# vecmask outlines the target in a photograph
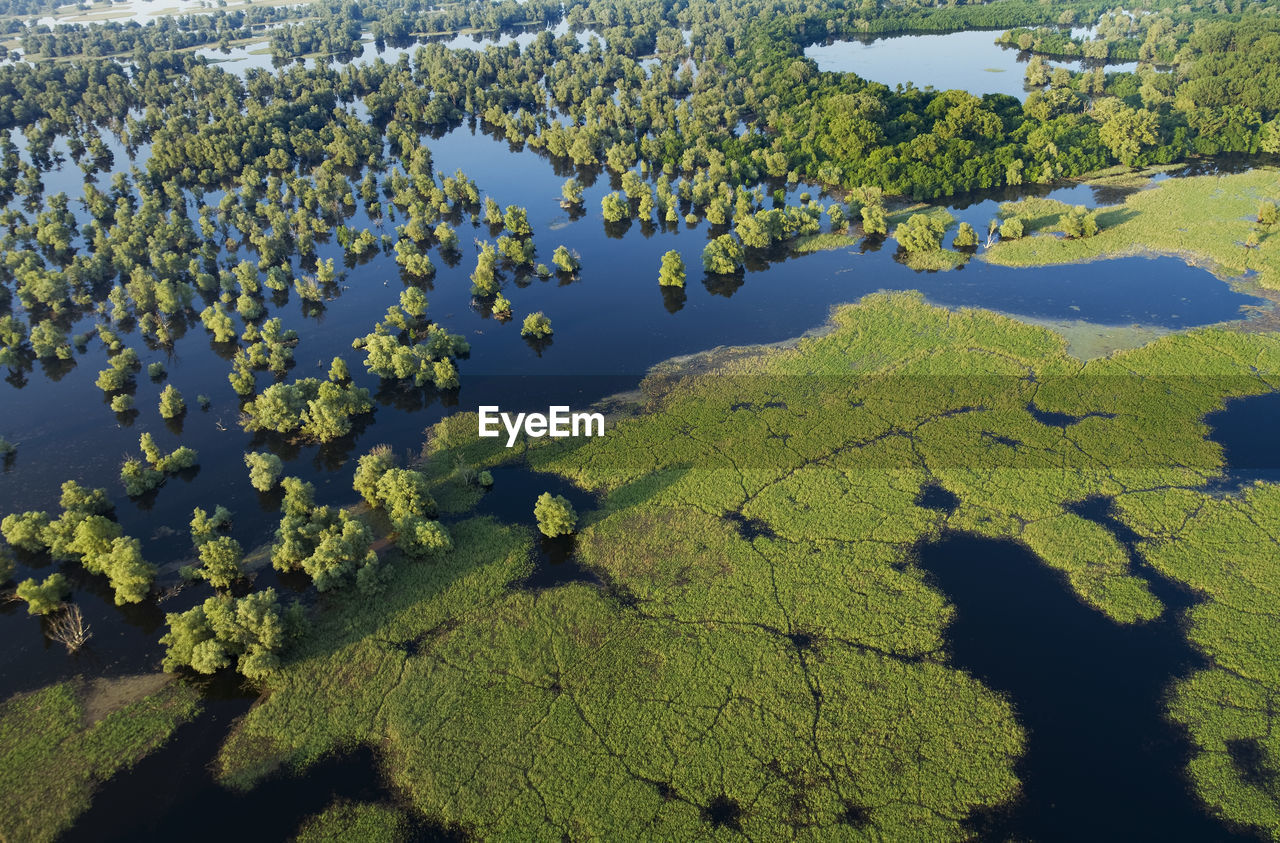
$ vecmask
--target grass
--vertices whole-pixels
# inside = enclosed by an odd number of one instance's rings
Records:
[[[861,237],[845,233],[837,233],[832,232],[801,236],[797,238],[791,249],[797,254],[808,254],[823,251],[831,251],[855,247],[861,242]]]
[[[1261,200],[1280,198],[1280,186],[1275,169],[1261,168],[1244,173],[1171,179],[1129,196],[1123,204],[1104,209],[1098,217],[1103,230],[1093,238],[1066,240],[1044,235],[998,244],[984,253],[982,258],[999,265],[1016,266],[1050,265],[1143,254],[1171,255],[1208,268],[1224,279],[1256,272],[1256,281],[1263,288],[1280,289],[1280,231],[1266,233],[1257,249],[1244,246]],[[1046,206],[1045,200],[1028,200]]]
[[[1086,362],[1069,355],[1061,335],[986,311],[939,309],[910,294],[879,294],[834,312],[831,331],[786,348],[731,354],[684,374],[672,366],[646,384],[643,412],[615,421],[605,438],[541,443],[522,454],[535,470],[556,472],[604,495],[597,511],[582,514],[575,557],[601,580],[533,592],[515,585],[529,572],[532,528],[473,518],[453,524],[454,553],[434,563],[398,563],[383,595],[328,595],[314,635],[276,676],[222,749],[218,771],[226,783],[246,788],[281,766],[299,767],[359,742],[381,747],[391,781],[423,815],[481,838],[617,838],[642,830],[654,838],[836,836],[957,840],[972,836],[965,817],[1016,799],[1024,737],[1009,702],[949,664],[947,633],[953,609],[914,563],[915,547],[949,529],[1023,542],[1088,604],[1118,623],[1142,623],[1166,611],[1113,534],[1074,513],[1073,504],[1098,495],[1133,502],[1201,485],[1221,472],[1223,457],[1200,420],[1229,397],[1266,392],[1280,385],[1280,338],[1205,329]],[[475,417],[458,416],[433,430],[427,465],[438,488],[454,482],[455,465],[484,467],[514,456],[475,436]],[[935,483],[957,496],[956,509],[942,513],[916,503],[923,487]],[[1192,509],[1152,508],[1128,520],[1178,526]],[[1206,577],[1230,556],[1192,556]]]
[[[0,791],[6,796],[6,809],[0,816],[0,839],[42,841],[53,839],[88,808],[96,786],[163,744],[178,726],[194,717],[199,709],[199,694],[194,688],[177,681],[155,682],[149,677],[126,677],[118,680],[68,681],[14,697],[0,705]]]
[[[295,839],[299,843],[340,843],[344,841],[360,841],[364,843],[399,843],[409,839],[406,819],[401,811],[381,804],[338,802],[303,823]]]
[[[1205,599],[1189,612],[1189,639],[1208,659],[1211,666],[1175,683],[1170,702],[1170,715],[1188,729],[1195,750],[1188,769],[1197,793],[1217,814],[1234,823],[1258,829],[1273,840],[1280,840],[1280,731],[1275,729],[1275,701],[1280,695],[1280,569],[1274,564],[1280,524],[1280,486],[1259,484],[1239,495],[1222,498],[1184,490],[1155,491],[1121,501],[1125,519],[1144,536],[1143,554],[1163,573],[1193,589]]]

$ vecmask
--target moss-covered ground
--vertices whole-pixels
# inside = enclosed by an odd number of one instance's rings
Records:
[[[1046,234],[1000,243],[983,253],[983,259],[1006,266],[1027,266],[1068,263],[1129,255],[1154,254],[1177,256],[1206,267],[1226,278],[1255,272],[1259,286],[1280,290],[1280,230],[1263,231],[1256,246],[1247,245],[1261,201],[1280,199],[1280,174],[1273,168],[1260,168],[1243,173],[1169,179],[1150,189],[1132,193],[1123,204],[1102,209],[1098,217],[1102,230],[1094,237],[1069,240]],[[1026,200],[1006,207],[1002,215],[1026,215],[1029,228],[1052,231],[1065,205],[1043,200]]]
[[[128,767],[164,743],[178,726],[193,718],[199,711],[199,693],[194,687],[159,676],[122,678],[64,682],[14,697],[0,705],[0,793],[5,794],[5,810],[0,813],[0,839],[16,841],[44,841],[53,839],[87,809],[96,786]]]
[[[1200,562],[1194,577],[1151,551],[1159,568],[1214,595],[1228,581],[1255,604],[1275,600],[1266,578],[1243,576],[1193,528],[1210,509],[1189,503],[1223,466],[1202,419],[1229,398],[1272,391],[1280,382],[1280,338],[1207,329],[1086,362],[1070,356],[1060,335],[985,311],[936,309],[913,295],[876,295],[836,312],[831,332],[683,376],[669,370],[649,383],[645,412],[615,421],[604,438],[531,448],[523,455],[535,470],[557,472],[602,495],[580,525],[576,558],[601,580],[530,592],[516,585],[528,573],[532,531],[475,518],[453,524],[455,552],[436,563],[400,563],[384,595],[333,597],[313,635],[232,735],[219,758],[223,780],[245,787],[282,764],[297,766],[359,741],[382,746],[392,782],[426,817],[485,837],[528,839],[759,837],[964,840],[971,812],[1014,800],[1024,738],[1009,703],[949,664],[946,630],[953,609],[913,563],[914,548],[948,528],[1025,543],[1088,604],[1118,623],[1140,623],[1167,611],[1114,534],[1075,512],[1080,501],[1103,496],[1120,502],[1127,521],[1154,544],[1178,530]],[[1274,829],[1274,747],[1260,728],[1272,662],[1257,666],[1252,709],[1180,685],[1171,708],[1204,749],[1190,770],[1205,801],[1222,807],[1247,780],[1265,782],[1246,808],[1220,808],[1241,822]],[[460,417],[437,429],[427,451],[443,501],[461,466],[480,467],[512,455],[474,437],[474,418]],[[1215,658],[1266,659],[1249,626],[1210,625],[1215,597],[1195,612],[1192,639]],[[1258,764],[1235,777],[1200,760],[1247,750]],[[955,509],[930,508],[920,494],[937,485],[954,495]],[[1252,743],[1212,743],[1253,716]],[[1263,568],[1260,533],[1247,565]],[[1227,498],[1220,507],[1249,507],[1249,499]]]

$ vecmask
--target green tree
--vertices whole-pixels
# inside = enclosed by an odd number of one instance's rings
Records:
[[[958,249],[976,247],[978,244],[978,237],[974,228],[968,222],[961,222],[958,227],[952,246]]]
[[[575,177],[570,177],[562,186],[561,190],[562,196],[562,200],[561,204],[567,206],[575,206],[581,204],[584,191],[582,183]]]
[[[554,251],[552,258],[552,263],[562,272],[569,274],[576,272],[580,267],[580,263],[577,257],[573,254],[563,245],[559,245]]]
[[[941,220],[926,214],[913,214],[895,229],[895,237],[903,250],[909,253],[935,251],[941,247],[945,226]]]
[[[862,206],[861,215],[863,222],[863,231],[867,236],[883,235],[887,233],[888,227],[887,215],[882,204],[870,204]]]
[[[245,452],[244,460],[249,470],[251,486],[261,492],[266,492],[275,487],[283,471],[283,462],[278,456],[265,452]]]
[[[553,496],[548,492],[543,492],[535,502],[534,512],[539,530],[546,536],[551,537],[570,534],[575,530],[577,522],[577,516],[570,502],[562,496]]]
[[[262,679],[278,667],[280,655],[300,631],[302,621],[301,610],[295,606],[287,610],[281,607],[274,588],[240,597],[224,594],[212,597],[187,612],[167,614],[166,619],[169,629],[160,641],[166,648],[163,666],[166,672],[187,666],[199,673],[212,674],[234,665],[241,674],[250,679]]]
[[[71,590],[69,582],[62,573],[53,573],[42,582],[29,578],[19,583],[16,589],[17,597],[27,602],[29,615],[46,615],[58,609]]]
[[[219,589],[227,588],[245,575],[242,567],[243,551],[239,542],[228,536],[217,536],[198,545],[198,553],[200,564],[184,570],[184,574],[191,578],[202,579]]]
[[[1000,223],[999,228],[999,232],[1001,240],[1013,240],[1021,238],[1024,234],[1024,224],[1020,217],[1015,216],[1007,219]]]
[[[167,384],[161,395],[159,405],[159,412],[163,419],[174,419],[184,414],[186,410],[185,402],[181,394],[172,384]]]
[[[630,215],[629,202],[616,192],[612,192],[605,195],[602,200],[602,211],[604,220],[608,223],[615,223],[627,219]]]
[[[702,262],[705,269],[708,273],[725,275],[736,273],[742,269],[744,257],[743,249],[731,235],[723,234],[708,242],[702,254]]]
[[[686,280],[685,265],[678,251],[670,250],[663,255],[659,275],[659,285],[664,286],[672,286],[683,287]]]
[[[43,511],[28,511],[20,514],[11,514],[0,520],[0,530],[8,544],[13,547],[33,553],[46,549],[45,533],[51,522],[49,514]]]
[[[522,336],[538,339],[547,337],[552,335],[551,320],[539,311],[527,315],[524,320],[521,331]]]
[[[1109,97],[1096,102],[1092,112],[1093,118],[1100,123],[1099,136],[1114,156],[1127,166],[1132,165],[1143,149],[1157,142],[1157,115],[1143,109],[1134,109],[1115,97]]]

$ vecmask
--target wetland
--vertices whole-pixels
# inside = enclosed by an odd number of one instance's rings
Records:
[[[1082,31],[1012,0],[955,12],[884,7],[873,21],[833,3],[782,38],[771,27],[791,12],[697,4],[643,21],[593,3],[554,8],[528,4],[372,5],[361,20],[340,5],[280,6],[264,44],[218,47],[240,19],[111,30],[120,60],[69,53],[90,29],[34,31],[0,81],[26,93],[50,67],[96,68],[22,111],[4,103],[4,284],[0,299],[0,507],[6,602],[0,605],[0,763],[10,804],[0,835],[17,839],[531,839],[800,837],[818,839],[1280,839],[1277,605],[1280,456],[1269,443],[1280,373],[1274,306],[1280,282],[1274,102],[1254,102],[1256,121],[1214,125],[1197,84],[1210,51],[1189,21],[1219,22],[1199,5],[1124,29],[1107,11],[1072,3]],[[565,440],[477,437],[477,408],[497,404],[513,414],[561,404],[606,413],[605,436]],[[1143,61],[1062,60],[1067,36]],[[1063,66],[1053,83],[1024,87],[1023,65],[1042,58]],[[1182,100],[1167,92],[1168,39],[1182,47]],[[998,46],[995,36],[1009,27],[1040,27],[1025,51]],[[569,513],[554,530],[533,507],[546,492]],[[679,283],[657,282],[675,253]]]

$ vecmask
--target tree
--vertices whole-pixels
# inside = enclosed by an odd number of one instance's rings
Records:
[[[561,189],[562,195],[561,205],[567,207],[581,205],[584,191],[584,187],[576,177],[570,177],[563,185]]]
[[[1099,136],[1114,156],[1127,166],[1132,165],[1144,147],[1154,144],[1157,140],[1157,116],[1144,109],[1134,109],[1115,97],[1109,97],[1096,102],[1092,114],[1093,118],[1100,123]]]
[[[184,569],[183,573],[190,578],[203,579],[216,588],[228,588],[245,574],[241,566],[243,551],[239,542],[228,536],[217,536],[198,545],[199,565]]]
[[[527,315],[524,320],[521,331],[522,336],[539,339],[551,336],[552,332],[551,321],[542,312],[538,311]]]
[[[576,527],[577,516],[570,502],[562,496],[552,496],[549,492],[545,492],[540,495],[535,503],[534,512],[539,530],[546,536],[551,537],[571,534]]]
[[[29,578],[19,583],[16,589],[17,597],[27,602],[29,615],[46,615],[58,609],[64,599],[70,592],[70,584],[62,573],[53,573],[42,582]]]
[[[616,192],[611,192],[602,198],[602,211],[604,220],[608,223],[616,223],[628,218],[630,214],[630,208],[627,200]]]
[[[978,236],[972,225],[966,222],[961,222],[957,230],[956,235],[953,241],[953,247],[959,249],[976,247],[978,244]]]
[[[28,511],[23,513],[6,515],[0,523],[0,531],[10,546],[30,552],[40,552],[47,547],[44,537],[51,520],[47,512],[41,511]]]
[[[895,237],[903,250],[909,253],[935,251],[941,247],[945,226],[941,220],[926,214],[913,214],[908,220],[900,224],[895,231]]]
[[[244,456],[245,465],[249,468],[250,484],[257,490],[261,492],[267,492],[276,486],[283,471],[283,462],[278,456],[265,452],[247,452]]]
[[[862,206],[861,213],[864,233],[869,236],[882,235],[886,234],[888,229],[887,216],[883,206],[877,203]]]
[[[169,631],[160,639],[166,650],[163,667],[167,672],[185,666],[203,674],[213,674],[234,664],[240,673],[250,679],[262,679],[278,667],[280,655],[300,631],[302,623],[301,609],[295,605],[288,609],[282,609],[274,588],[240,597],[224,594],[212,597],[187,612],[166,614]]]
[[[1280,209],[1275,201],[1264,201],[1260,203],[1257,215],[1257,221],[1259,225],[1269,228],[1276,225],[1280,220]]]
[[[670,250],[663,255],[659,275],[659,285],[664,286],[684,287],[686,279],[685,265],[678,251]]]
[[[412,514],[395,522],[397,547],[412,558],[418,559],[441,555],[452,550],[452,541],[450,535],[440,522]]]
[[[573,254],[563,245],[559,245],[554,251],[552,258],[552,263],[562,272],[569,274],[576,272],[580,267],[580,263],[577,257]]]
[[[743,266],[744,254],[743,249],[731,235],[723,234],[708,242],[702,254],[702,261],[705,269],[708,273],[726,275],[735,273],[741,270]]]
[[[185,413],[186,409],[185,402],[181,394],[172,384],[167,384],[160,397],[159,410],[161,417],[167,419],[174,419]]]
[[[1022,220],[1018,217],[1014,216],[1003,221],[999,226],[999,232],[1001,240],[1012,240],[1021,238],[1024,234],[1024,225]]]
[[[503,216],[504,226],[508,232],[516,237],[529,237],[533,232],[528,220],[526,209],[511,204],[505,210]]]

